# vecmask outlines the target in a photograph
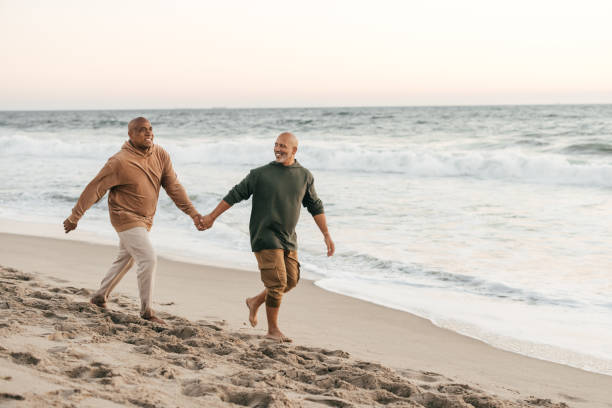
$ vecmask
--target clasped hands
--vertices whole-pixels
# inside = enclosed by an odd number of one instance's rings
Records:
[[[198,213],[192,218],[195,226],[199,231],[203,231],[209,229],[213,226],[215,219],[209,214],[204,216]]]

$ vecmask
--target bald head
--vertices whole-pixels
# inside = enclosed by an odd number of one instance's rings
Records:
[[[291,145],[297,148],[298,146],[298,141],[297,137],[293,134],[289,132],[282,132],[278,137],[278,139],[282,139],[281,138]]]
[[[132,132],[136,129],[143,123],[147,123],[150,121],[144,117],[137,117],[133,119],[128,123],[128,134]]]
[[[153,142],[154,136],[152,127],[150,122],[146,118],[142,117],[138,117],[131,120],[128,125],[128,133],[131,144],[135,147],[141,150],[146,151],[153,146]]]
[[[274,153],[276,158],[276,162],[281,163],[286,166],[289,166],[293,164],[295,160],[295,155],[297,151],[298,145],[298,141],[296,137],[292,133],[288,132],[282,132],[277,138],[274,147]]]

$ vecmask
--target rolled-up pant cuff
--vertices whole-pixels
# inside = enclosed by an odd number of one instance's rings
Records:
[[[296,286],[300,276],[300,266],[297,260],[297,252],[283,249],[265,249],[255,253],[261,275],[261,279],[268,292],[265,301],[267,307],[277,308],[280,307],[283,294],[287,292]]]

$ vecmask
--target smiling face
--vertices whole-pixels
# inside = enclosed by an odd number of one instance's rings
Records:
[[[288,132],[285,132],[280,134],[276,140],[274,147],[275,161],[282,164],[286,166],[292,165],[295,160],[295,155],[297,151],[297,144],[298,146],[297,138],[292,134]]]
[[[131,142],[133,146],[141,150],[146,150],[153,146],[153,142],[154,136],[152,126],[150,122],[145,118],[137,118],[132,120],[128,126],[128,134]]]

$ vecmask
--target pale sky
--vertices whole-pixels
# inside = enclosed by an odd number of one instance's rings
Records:
[[[612,103],[612,1],[495,0],[349,1],[339,0],[179,1],[0,0],[0,110],[43,109],[118,109],[240,107],[375,106],[564,103]]]

